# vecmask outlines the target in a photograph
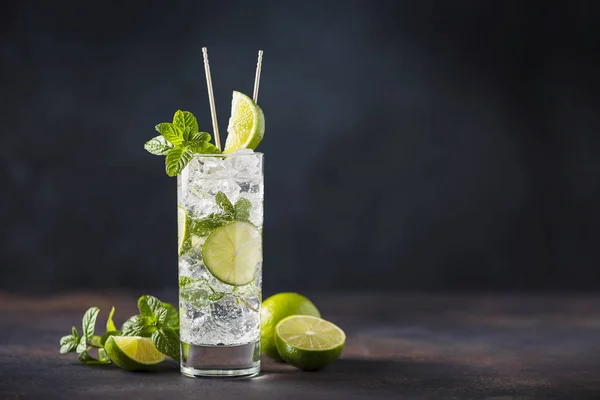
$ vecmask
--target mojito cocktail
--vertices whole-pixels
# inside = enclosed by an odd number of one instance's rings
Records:
[[[263,204],[263,155],[249,150],[241,150],[229,155],[196,155],[178,176],[179,281],[180,331],[182,350],[181,371],[187,375],[251,375],[257,373],[260,367],[259,358],[262,250]]]
[[[237,91],[233,92],[231,115],[227,129],[228,134],[224,148],[221,148],[206,47],[203,52],[215,142],[211,143],[212,135],[199,130],[198,122],[192,112],[177,110],[172,123],[164,122],[157,125],[156,129],[160,134],[146,143],[144,148],[154,155],[164,155],[167,175],[177,178],[179,309],[180,369],[185,376],[251,376],[260,372],[260,320],[262,269],[263,186],[263,155],[253,151],[262,140],[265,129],[264,113],[256,103],[263,51],[259,51],[253,99]]]
[[[264,189],[263,168],[263,155],[254,151],[264,137],[265,121],[263,112],[257,103],[262,54],[259,50],[253,98],[234,90],[226,143],[222,151],[218,130],[207,52],[203,47],[204,61],[215,143],[211,143],[211,135],[198,129],[198,123],[192,112],[177,110],[171,123],[164,122],[155,126],[160,135],[145,143],[145,149],[154,155],[164,155],[167,175],[177,178],[177,189],[179,300],[179,322],[173,309],[169,317],[169,306],[152,297],[151,307],[146,299],[138,305],[141,315],[132,317],[130,330],[121,331],[124,336],[139,335],[153,336],[150,350],[134,356],[144,368],[165,354],[180,361],[180,370],[184,375],[192,377],[213,376],[254,376],[260,371],[261,341],[265,355],[305,370],[317,370],[327,366],[342,354],[346,338],[345,333],[332,323],[320,318],[320,313],[311,301],[296,293],[279,293],[266,300],[261,311],[263,250],[262,242]],[[138,346],[149,345],[146,337],[110,339],[138,353]],[[71,337],[61,338],[61,346],[68,345]]]

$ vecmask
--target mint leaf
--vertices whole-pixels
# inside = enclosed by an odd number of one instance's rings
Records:
[[[208,299],[210,293],[205,289],[197,287],[189,287],[189,286],[184,289],[180,290],[179,294],[180,298],[192,306],[196,308],[201,309],[209,305],[210,303]]]
[[[192,152],[199,154],[217,154],[221,152],[214,146],[210,143],[211,135],[205,132],[198,132],[190,137],[190,140],[183,142],[182,146],[188,147]]]
[[[152,320],[156,320],[156,311],[162,308],[162,303],[156,297],[148,295],[143,295],[138,300],[138,308],[142,317],[150,318],[148,319]]]
[[[150,337],[156,329],[155,325],[148,321],[143,317],[139,315],[135,315],[126,320],[121,329],[121,336],[135,336]]]
[[[198,281],[194,279],[186,276],[181,276],[179,279],[179,288],[182,288],[191,284],[194,282]]]
[[[90,364],[97,360],[91,356],[89,354],[87,351],[84,351],[80,353],[78,357],[79,361],[83,364]]]
[[[159,135],[145,143],[144,148],[150,153],[156,155],[166,155],[173,146],[166,140],[164,136]]]
[[[198,124],[196,119],[194,115],[187,111],[183,111],[179,110],[175,112],[173,120],[173,124],[183,132],[183,136],[185,140],[189,140],[190,137],[198,131]]]
[[[208,297],[208,298],[211,302],[215,302],[223,298],[226,294],[227,293],[221,292],[217,292],[213,290],[213,294],[212,292]],[[212,291],[212,288],[211,289]]]
[[[79,338],[79,341],[76,348],[76,352],[79,354],[86,351],[87,349],[87,345],[86,338],[87,337],[83,336]]]
[[[72,335],[66,335],[68,336],[63,336],[60,340],[60,353],[62,354],[66,354],[75,351],[77,347],[79,340],[78,338]]]
[[[88,341],[92,341],[93,335],[94,333],[96,320],[99,312],[99,307],[90,307],[85,313],[82,320],[83,335]]]
[[[179,344],[179,336],[176,332],[171,329],[165,328],[155,331],[152,335],[152,340],[156,348],[162,353],[176,360],[179,360],[180,353]]]
[[[240,198],[235,205],[235,220],[239,221],[248,222],[250,215],[250,211],[252,207],[252,203],[248,199],[244,198]]]
[[[164,302],[162,304],[165,309],[167,310],[166,317],[164,324],[166,327],[177,330],[179,329],[179,316],[177,311],[174,306],[168,303]]]
[[[208,297],[209,301],[214,302],[215,302],[223,298],[226,294],[226,293],[218,291],[217,291],[211,286],[207,284],[208,288],[210,289],[211,293]]]
[[[209,142],[206,142],[205,145],[202,150],[201,154],[220,154],[222,153],[216,146]]]
[[[108,332],[117,330],[115,325],[113,321],[113,316],[115,311],[115,307],[113,306],[109,314],[106,325],[106,331]]]
[[[166,308],[162,307],[162,303],[160,309],[156,311],[156,325],[157,327],[161,327],[165,322],[167,317],[168,310]]]
[[[214,230],[219,227],[220,227],[233,220],[232,215],[221,214],[215,213],[211,213],[206,217],[197,221],[193,221],[191,227],[191,231],[195,234],[199,236],[206,236]]]
[[[188,149],[194,153],[199,154],[205,154],[208,152],[204,150],[206,149],[209,143],[205,142],[195,141],[190,141],[188,142],[184,142],[184,144]]]
[[[193,153],[189,150],[179,147],[174,147],[167,153],[165,162],[166,164],[166,171],[168,175],[172,177],[178,175],[185,167],[193,157]]]
[[[146,318],[148,322],[156,324],[159,328],[163,324],[166,319],[167,315],[167,309],[164,307],[162,302],[155,297],[149,295],[145,295],[140,297],[138,301],[138,306],[141,316]]]
[[[156,125],[155,129],[169,142],[175,146],[179,146],[183,141],[183,131],[178,127],[170,123],[161,123]]]
[[[79,357],[79,361],[83,364],[90,365],[103,365],[110,364],[110,360],[106,356],[103,360],[102,356],[100,360],[99,360],[93,357],[86,351],[85,351],[81,353],[80,353],[78,359]]]
[[[180,298],[196,308],[204,308],[211,302],[215,302],[221,299],[229,293],[217,291],[210,285],[206,279],[194,279],[187,277],[181,277],[179,282],[180,292],[179,291]]]
[[[239,199],[234,206],[228,198],[223,192],[217,192],[215,199],[217,204],[222,211],[219,213],[212,213],[205,217],[199,220],[191,220],[190,225],[190,231],[197,236],[206,236],[216,229],[234,220],[240,221],[249,222],[251,207],[252,209],[252,204],[248,199],[244,198]]]
[[[226,195],[221,191],[219,191],[216,195],[215,199],[217,204],[224,212],[229,214],[233,214],[235,210],[233,205]]]
[[[190,136],[189,141],[194,142],[210,142],[211,138],[210,134],[206,132],[195,132],[194,134]]]
[[[186,302],[190,305],[196,308],[201,309],[209,305],[210,303],[208,300],[208,292],[204,292],[205,295],[201,295],[198,291],[181,291],[180,294],[180,298]]]
[[[72,334],[75,338],[79,339],[79,335],[77,330],[75,326],[73,326],[72,329]]]
[[[187,277],[181,277],[179,281],[179,286],[180,290],[179,293],[180,298],[189,304],[197,308],[203,308],[210,304],[208,298],[210,294],[206,288],[209,282],[205,279],[194,279]]]

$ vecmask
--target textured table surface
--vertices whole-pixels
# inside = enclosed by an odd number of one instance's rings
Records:
[[[341,326],[349,335],[343,357],[324,371],[304,372],[263,358],[262,371],[258,377],[243,380],[223,379],[192,379],[181,376],[174,361],[164,364],[159,371],[146,373],[127,372],[112,366],[96,367],[80,365],[73,354],[58,355],[58,342],[61,335],[68,334],[72,325],[80,325],[81,316],[88,306],[95,305],[102,307],[97,330],[101,329],[111,305],[116,305],[117,323],[135,313],[136,296],[116,293],[81,293],[33,298],[0,293],[0,399],[38,398],[43,399],[59,398],[230,399],[403,399],[504,399],[555,398],[573,399],[600,398],[600,296],[541,295],[537,296],[505,295],[313,295],[324,316]]]

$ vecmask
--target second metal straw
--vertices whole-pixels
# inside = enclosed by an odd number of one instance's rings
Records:
[[[259,49],[258,56],[257,66],[256,70],[254,88],[253,96],[253,100],[256,104],[257,103],[258,97],[259,86],[262,63],[263,51]]]

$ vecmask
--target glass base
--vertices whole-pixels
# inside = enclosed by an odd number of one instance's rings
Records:
[[[181,352],[182,356],[180,368],[182,374],[189,377],[250,377],[258,374],[260,370],[260,343],[257,341],[249,344],[232,346],[221,345],[207,346],[191,345],[181,341]]]

